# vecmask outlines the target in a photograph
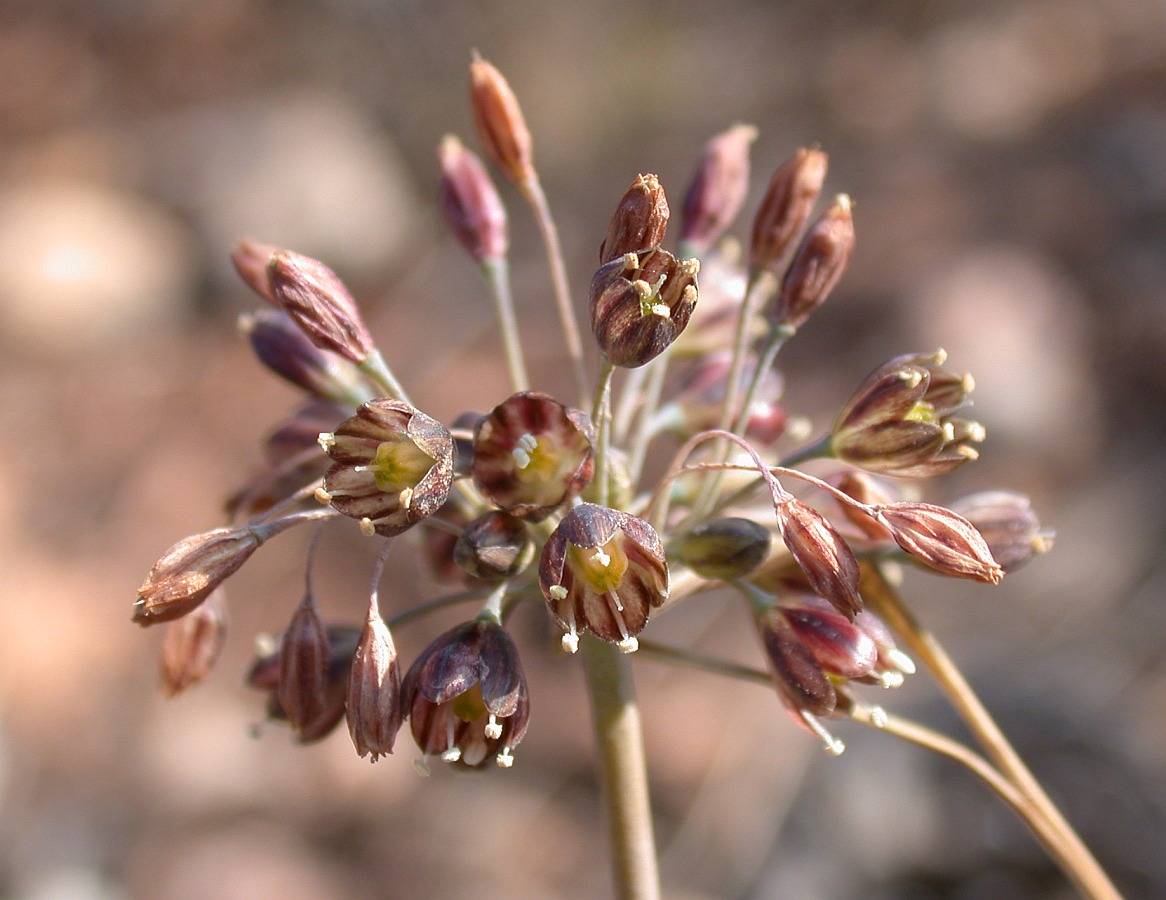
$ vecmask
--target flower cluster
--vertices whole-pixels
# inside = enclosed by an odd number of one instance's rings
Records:
[[[228,524],[179,541],[154,565],[139,590],[132,618],[141,625],[170,622],[162,650],[165,691],[176,694],[209,673],[226,635],[224,582],[268,539],[300,523],[341,526],[374,541],[413,540],[447,596],[389,598],[391,616],[381,615],[382,551],[363,622],[323,623],[310,580],[282,635],[259,653],[247,681],[268,694],[268,716],[288,722],[301,742],[318,740],[344,720],[360,756],[388,755],[405,722],[423,756],[469,766],[510,764],[530,719],[527,681],[506,620],[520,603],[542,603],[569,653],[591,640],[674,659],[684,654],[640,638],[655,614],[701,592],[728,587],[744,597],[780,700],[834,752],[842,747],[821,722],[853,713],[864,685],[895,687],[914,668],[865,596],[864,574],[893,560],[915,562],[940,574],[991,583],[1050,545],[1023,496],[995,491],[947,507],[908,499],[888,477],[930,478],[973,460],[985,429],[956,415],[968,405],[972,379],[945,369],[943,351],[897,357],[872,371],[840,410],[829,433],[798,449],[774,364],[777,352],[829,297],[845,271],[856,241],[851,201],[841,194],[813,218],[828,171],[825,152],[804,148],[774,174],[753,219],[746,255],[722,240],[748,197],[749,149],[757,130],[737,125],[710,141],[686,195],[675,253],[664,248],[671,211],[658,177],[639,174],[621,197],[603,234],[587,307],[595,351],[583,352],[554,230],[518,101],[496,68],[477,58],[471,66],[471,100],[480,146],[496,167],[529,202],[545,234],[566,349],[586,411],[529,385],[506,275],[509,242],[506,207],[479,157],[450,135],[439,146],[441,209],[455,237],[480,267],[497,305],[512,393],[483,415],[466,414],[447,424],[415,407],[378,348],[354,297],[326,264],[288,250],[242,240],[232,256],[243,281],[268,305],[246,319],[244,329],[261,363],[305,392],[307,402],[270,433],[264,470],[230,498]],[[477,601],[478,610],[424,648],[402,675],[393,629],[434,609]],[[652,444],[672,444],[676,455],[666,471],[652,471],[644,464]],[[822,479],[796,468],[810,457],[834,461]]]

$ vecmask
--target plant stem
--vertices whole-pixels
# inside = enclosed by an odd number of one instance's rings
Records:
[[[513,390],[517,392],[529,390],[529,380],[526,369],[514,311],[508,271],[508,264],[505,258],[483,261],[482,269],[493,297],[500,328],[507,365]]]
[[[1063,854],[1050,846],[1065,874],[1073,881],[1084,896],[1108,900],[1120,900],[1120,894],[1087,848],[1044,791],[1010,744],[937,639],[921,625],[903,603],[896,589],[876,565],[867,562],[862,564],[861,594],[896,633],[901,636],[912,653],[928,668],[948,699],[1001,772],[1059,836],[1058,846],[1064,846]]]
[[[598,771],[606,806],[616,895],[623,900],[655,900],[660,894],[641,721],[635,698],[630,659],[613,644],[584,635],[582,651],[597,747]]]

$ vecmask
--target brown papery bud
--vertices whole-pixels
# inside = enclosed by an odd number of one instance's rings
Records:
[[[750,264],[753,269],[775,271],[788,250],[796,240],[806,223],[821,191],[827,171],[827,155],[820,150],[802,148],[774,173],[753,224]]]
[[[489,176],[477,156],[465,148],[455,136],[447,135],[439,145],[438,154],[441,172],[439,183],[439,203],[447,223],[455,235],[473,259],[479,263],[498,261],[505,257],[508,249],[508,234],[506,210]]]
[[[878,521],[888,528],[901,548],[930,567],[948,575],[995,584],[1003,578],[1004,570],[994,558],[988,545],[981,534],[967,519],[946,508],[924,503],[900,502],[873,507]]]
[[[637,253],[657,246],[663,241],[670,213],[665,194],[656,175],[642,173],[629,187],[620,200],[608,226],[606,234],[600,248],[600,265],[628,253]]]
[[[962,497],[951,505],[952,510],[965,517],[980,533],[989,547],[993,557],[1007,573],[1019,568],[1035,557],[1052,549],[1055,535],[1051,529],[1043,528],[1026,495],[1010,491],[986,491]]]
[[[826,300],[845,270],[854,246],[855,239],[850,198],[841,194],[806,234],[786,272],[774,306],[773,319],[776,324],[793,329],[799,328],[814,311]]]
[[[689,244],[696,252],[703,252],[714,244],[738,215],[747,193],[750,172],[749,161],[749,148],[757,136],[757,129],[749,125],[735,125],[710,141],[705,150],[684,201],[680,242]]]
[[[338,276],[321,262],[288,250],[279,250],[271,256],[266,269],[273,294],[278,303],[295,321],[317,347],[337,353],[358,364],[368,358],[375,348],[374,342],[363,320],[355,300]]]
[[[261,543],[261,536],[246,528],[219,528],[211,531],[187,537],[172,546],[155,564],[139,589],[133,612],[133,622],[145,626],[176,619],[194,610],[224,581],[248,559]]]
[[[206,677],[212,669],[220,654],[226,639],[226,616],[222,589],[215,591],[192,613],[167,625],[161,652],[161,678],[163,693],[168,697],[172,697]]]
[[[828,521],[815,510],[787,493],[784,500],[774,504],[780,534],[789,551],[804,573],[813,592],[828,601],[841,613],[851,619],[863,606],[858,589],[860,574],[858,564],[849,546]]]
[[[379,615],[375,600],[370,602],[367,620],[356,647],[349,676],[346,712],[350,735],[360,758],[371,754],[372,761],[392,752],[396,737],[402,723],[400,666],[391,633]]]
[[[231,259],[236,271],[251,290],[273,305],[278,305],[273,293],[267,271],[267,265],[271,256],[279,249],[274,246],[256,242],[248,238],[243,238],[236,245],[231,254]]]
[[[281,708],[295,730],[301,732],[318,721],[327,704],[328,690],[329,640],[327,631],[319,616],[314,600],[310,594],[305,596],[283,635],[280,651],[280,666],[277,696]]]
[[[471,84],[470,93],[471,106],[480,146],[512,183],[520,185],[533,179],[535,175],[532,159],[532,140],[517,99],[503,75],[491,64],[475,55],[470,67]]]

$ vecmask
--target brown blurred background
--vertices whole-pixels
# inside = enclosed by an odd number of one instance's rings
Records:
[[[1043,780],[1130,897],[1166,896],[1166,570],[1163,566],[1166,436],[1166,7],[1159,0],[672,2],[481,3],[408,0],[3,0],[0,24],[0,896],[24,899],[604,896],[610,889],[577,661],[554,656],[541,612],[526,609],[515,620],[532,684],[533,724],[512,771],[416,777],[406,734],[395,757],[371,767],[356,758],[344,733],[302,750],[278,726],[252,737],[263,703],[240,685],[256,631],[279,631],[300,596],[304,533],[279,538],[232,581],[232,640],[211,681],[170,702],[157,694],[158,633],[129,625],[132,593],[159,553],[180,536],[219,524],[222,500],[259,462],[258,440],[296,395],[261,371],[233,330],[236,315],[254,304],[229,270],[227,250],[244,233],[328,260],[361,296],[386,355],[421,406],[440,419],[491,406],[507,394],[492,318],[476,273],[434,216],[435,146],[448,130],[470,139],[465,66],[474,47],[508,74],[535,134],[537,162],[562,231],[576,294],[582,295],[611,206],[638,171],[658,172],[676,207],[705,139],[738,120],[758,125],[751,212],[771,170],[800,145],[817,142],[832,155],[828,189],[854,195],[859,248],[841,288],[782,356],[792,404],[824,427],[861,374],[894,354],[943,346],[978,382],[976,413],[990,431],[982,461],[931,487],[936,501],[993,485],[1029,491],[1058,538],[1055,551],[992,591],[911,575],[908,590]],[[1070,890],[1022,827],[966,772],[882,735],[839,724],[849,751],[833,761],[790,723],[770,690],[640,663],[666,893],[672,897],[1064,897]],[[510,189],[516,293],[539,387],[562,385],[546,271],[529,217]],[[661,621],[656,635],[759,665],[749,625],[735,606],[707,600]],[[336,528],[322,545],[318,592],[330,618],[359,617],[373,550]],[[921,676],[897,693],[871,700],[961,733]],[[457,615],[398,633],[406,658]],[[411,585],[417,568],[401,542],[395,584]]]

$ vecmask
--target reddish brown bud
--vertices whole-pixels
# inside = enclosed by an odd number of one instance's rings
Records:
[[[749,125],[736,125],[709,141],[684,200],[680,242],[691,246],[698,253],[705,251],[715,243],[739,213],[747,194],[749,178],[749,148],[757,136],[757,129]]]
[[[328,667],[330,647],[326,629],[318,614],[314,600],[310,594],[305,596],[284,633],[281,643],[279,679],[277,693],[280,706],[295,731],[300,732],[317,721],[326,707],[328,692]]]
[[[475,55],[470,67],[470,101],[479,142],[483,150],[512,182],[520,186],[536,177],[532,159],[532,140],[517,99],[504,77],[493,65]]]
[[[791,329],[798,329],[827,298],[843,274],[854,246],[854,233],[850,199],[841,194],[807,232],[786,272],[776,299],[772,317],[775,324]]]
[[[187,537],[175,544],[155,563],[140,588],[134,606],[133,621],[144,626],[176,619],[194,610],[223,582],[249,558],[262,541],[262,536],[249,528],[219,528],[208,532]]]
[[[676,550],[679,560],[704,578],[726,580],[739,578],[749,574],[767,557],[771,541],[769,531],[752,520],[738,517],[725,517],[702,523],[676,540]]]
[[[873,507],[878,521],[889,529],[892,535],[901,548],[930,567],[949,575],[995,584],[1004,576],[1004,570],[993,557],[990,548],[979,532],[968,520],[946,508],[929,504],[901,502]]]
[[[259,243],[243,237],[231,252],[231,259],[236,271],[251,290],[271,304],[278,306],[270,282],[267,266],[272,255],[279,249],[275,246]]]
[[[474,436],[472,471],[474,479],[490,501],[517,517],[538,521],[578,494],[589,484],[594,473],[593,427],[588,417],[579,410],[566,406],[545,393],[529,391],[515,394],[496,407],[477,423]]]
[[[817,597],[809,597],[780,604],[779,608],[799,638],[822,668],[829,674],[842,678],[852,679],[863,678],[871,673],[877,663],[878,653],[875,641],[858,624],[837,613],[828,603]]]
[[[1019,568],[1035,557],[1052,550],[1055,534],[1051,529],[1043,529],[1027,496],[1012,491],[987,491],[966,496],[953,503],[950,509],[966,518],[979,532],[989,547],[992,556],[1007,573]]]
[[[335,509],[345,515],[361,520],[363,530],[387,536],[398,534],[439,510],[448,496],[454,468],[452,436],[440,423],[402,401],[384,398],[368,402],[332,433],[319,436],[321,443],[334,463],[325,476],[324,494]]]
[[[642,254],[630,253],[609,262],[599,268],[592,280],[590,292],[590,314],[592,330],[601,350],[614,365],[629,368],[641,367],[667,349],[686,327],[697,302],[698,292],[696,278],[700,265],[696,259],[677,260],[668,252],[658,249]]]
[[[488,174],[476,155],[466,149],[455,136],[446,135],[439,146],[438,153],[441,172],[439,183],[439,203],[447,223],[454,234],[473,259],[479,263],[498,261],[505,257],[508,249],[508,234],[506,210]]]
[[[512,577],[525,569],[533,559],[534,544],[523,522],[510,514],[495,510],[483,514],[465,527],[453,547],[453,559],[465,572],[477,578],[496,580]]]
[[[579,631],[588,631],[603,640],[618,643],[623,652],[631,652],[639,647],[635,637],[646,624],[651,611],[668,599],[669,579],[663,544],[654,529],[645,521],[621,511],[584,502],[570,510],[545,544],[540,561],[539,583],[552,615],[565,631],[563,647],[572,653],[577,648]]]
[[[363,320],[356,302],[338,276],[321,262],[288,250],[278,250],[270,257],[267,267],[272,293],[280,307],[288,313],[317,347],[334,352],[354,362],[361,363],[375,351],[375,344]]]
[[[400,670],[397,654],[390,631],[380,617],[377,605],[374,600],[369,606],[368,616],[355,649],[349,676],[346,708],[347,722],[351,738],[360,758],[370,754],[373,760],[391,753],[402,722]]]
[[[161,678],[163,693],[168,697],[172,697],[206,677],[213,668],[225,643],[227,628],[223,591],[219,589],[213,592],[201,605],[188,615],[167,625],[161,652]]]
[[[434,754],[446,761],[477,767],[493,754],[498,765],[506,768],[513,763],[512,750],[522,741],[529,719],[529,701],[525,678],[514,642],[502,626],[493,621],[478,620],[452,628],[432,642],[411,666],[402,684],[402,707],[410,719],[412,735],[424,755],[423,762]]]
[[[813,593],[829,601],[837,610],[850,619],[863,607],[858,588],[860,576],[858,564],[849,546],[825,518],[812,508],[788,494],[784,494],[783,499],[774,503],[779,533],[794,559],[805,574]]]
[[[792,625],[780,609],[775,607],[758,619],[758,626],[775,686],[784,701],[792,710],[817,716],[832,714],[836,706],[837,698],[833,684],[810,650],[800,638]]]
[[[807,222],[824,183],[827,167],[827,155],[819,150],[802,148],[774,173],[753,224],[750,264],[753,269],[775,271]]]
[[[629,187],[620,200],[608,226],[606,235],[600,247],[600,265],[629,253],[637,253],[656,247],[663,241],[670,213],[665,193],[656,176],[651,174],[640,174]]]

